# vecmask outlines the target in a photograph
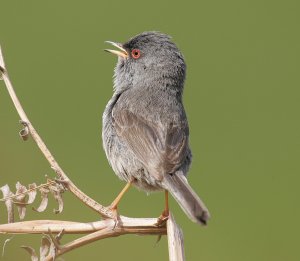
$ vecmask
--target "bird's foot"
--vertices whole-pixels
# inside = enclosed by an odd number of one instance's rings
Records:
[[[113,229],[115,229],[118,225],[120,221],[120,215],[118,213],[117,208],[120,201],[123,196],[128,189],[130,188],[132,181],[129,181],[123,189],[110,205],[108,208],[111,211],[112,215],[112,219],[114,219],[115,223]]]
[[[119,214],[116,206],[112,206],[112,205],[108,207],[110,210],[112,214],[112,218],[114,221],[113,231],[118,225],[120,220],[120,216]]]
[[[165,225],[165,224],[167,221],[169,217],[169,211],[164,210],[161,215],[157,218],[157,223],[156,221],[155,226],[161,227],[161,226]]]

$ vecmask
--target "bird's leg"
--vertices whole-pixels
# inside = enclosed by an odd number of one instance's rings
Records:
[[[129,181],[118,195],[110,205],[109,207],[113,213],[115,222],[114,228],[118,225],[119,219],[119,217],[117,209],[119,203],[124,195],[129,189],[132,183],[132,181]]]
[[[157,226],[161,226],[162,225],[168,220],[169,216],[169,209],[168,196],[168,192],[169,191],[165,190],[165,208],[161,215],[159,216],[157,221],[155,225]]]
[[[112,211],[114,215],[115,225],[114,227],[116,227],[118,223],[118,213],[117,208],[119,203],[121,199],[128,190],[130,187],[132,183],[132,181],[129,181],[118,195],[114,200],[109,207]]]
[[[122,190],[111,204],[110,207],[113,210],[117,210],[117,207],[120,201],[124,195],[129,189],[132,183],[132,181],[129,181]]]
[[[168,197],[169,195],[167,190],[165,190],[165,208],[162,214],[167,217],[169,216],[169,202],[168,198],[170,197]]]

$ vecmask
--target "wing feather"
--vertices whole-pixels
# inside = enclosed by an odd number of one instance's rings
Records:
[[[128,147],[142,163],[152,176],[153,175],[157,180],[162,180],[164,175],[174,173],[181,165],[185,159],[189,150],[188,145],[188,126],[186,121],[176,124],[169,122],[163,123],[159,121],[150,121],[140,116],[135,114],[128,110],[121,110],[113,111],[113,115],[114,123],[117,134]]]

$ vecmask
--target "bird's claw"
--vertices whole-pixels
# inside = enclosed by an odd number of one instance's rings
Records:
[[[157,223],[156,221],[155,226],[160,227],[164,225],[165,225],[165,224],[167,221],[169,217],[169,212],[163,211],[161,215],[157,218]]]
[[[117,208],[113,207],[109,206],[111,207],[108,207],[110,210],[112,214],[112,218],[114,221],[113,231],[114,229],[115,231],[115,228],[119,225],[119,221],[120,217],[119,219],[120,216],[119,216]]]

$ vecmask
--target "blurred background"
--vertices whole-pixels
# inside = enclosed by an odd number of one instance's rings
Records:
[[[184,97],[184,101],[190,123],[192,148],[194,157],[189,177],[190,182],[209,207],[212,217],[208,227],[204,228],[190,222],[172,198],[171,209],[184,233],[186,260],[245,260],[300,260],[299,239],[300,230],[299,185],[300,126],[299,119],[299,55],[299,1],[258,0],[170,1],[57,1],[0,1],[0,40],[11,79],[27,114],[58,161],[69,176],[81,189],[104,205],[109,205],[123,186],[109,166],[102,148],[101,133],[101,117],[106,104],[112,94],[112,76],[117,58],[102,51],[107,47],[105,40],[124,42],[129,38],[143,31],[156,30],[170,34],[185,56],[188,69]],[[23,143],[17,134],[20,129],[19,118],[10,100],[3,82],[0,83],[0,185],[9,184],[12,190],[18,180],[24,184],[45,182],[44,175],[55,176],[32,140]],[[63,260],[168,260],[167,243],[165,236],[156,246],[156,237],[141,237],[130,235],[99,241],[66,254]],[[124,198],[119,207],[121,214],[134,217],[157,217],[163,209],[163,192],[150,195],[131,189]],[[65,207],[63,214],[55,215],[52,210],[56,205],[52,198],[46,212],[39,214],[29,210],[26,219],[54,219],[84,221],[94,221],[100,217],[76,200],[70,193],[64,193]],[[0,260],[31,260],[19,246],[24,244],[39,249],[41,236],[14,236],[6,247],[4,256]],[[5,207],[0,204],[0,223],[6,222]],[[11,237],[0,235],[0,244]],[[67,242],[76,237],[65,236],[62,242]]]

